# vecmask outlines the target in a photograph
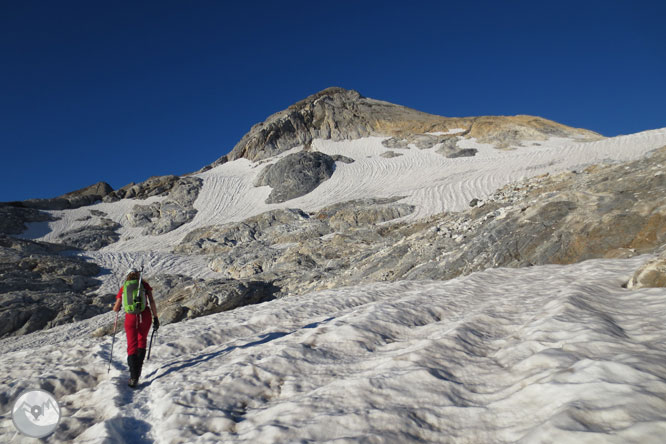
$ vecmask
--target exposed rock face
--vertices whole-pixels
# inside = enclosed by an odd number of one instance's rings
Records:
[[[130,226],[145,227],[143,235],[157,235],[169,232],[191,221],[195,216],[197,212],[193,205],[197,198],[203,184],[201,179],[194,177],[176,178],[171,185],[168,196],[165,200],[148,205],[136,205],[127,216]]]
[[[457,146],[457,139],[451,138],[442,142],[439,146],[437,150],[438,153],[443,155],[448,158],[468,157],[472,157],[476,155],[477,150],[472,148],[461,148]]]
[[[184,238],[176,252],[214,255],[210,263],[210,268],[227,278],[260,280],[273,283],[279,287],[290,287],[283,282],[285,276],[295,279],[306,288],[320,273],[319,268],[331,268],[332,272],[345,272],[338,261],[346,252],[345,247],[372,248],[374,241],[382,237],[375,232],[378,224],[408,215],[414,211],[413,206],[397,203],[398,199],[371,199],[348,202],[327,207],[310,216],[299,210],[274,210],[254,217],[239,223],[209,227],[194,231]],[[345,235],[333,235],[337,230],[344,231]],[[281,295],[292,292],[281,288]],[[353,246],[354,242],[359,242],[359,246]],[[353,260],[351,256],[343,261]]]
[[[255,186],[270,186],[272,190],[265,203],[280,203],[308,194],[323,182],[331,177],[335,169],[335,160],[324,153],[303,151],[298,153],[291,154],[281,159],[276,163],[265,168],[255,182]]]
[[[11,204],[0,204],[0,234],[16,235],[24,232],[27,228],[26,223],[37,222],[44,222],[54,220],[53,216],[33,208],[27,208],[20,206],[15,206]]]
[[[118,200],[126,198],[141,199],[145,199],[149,197],[165,195],[179,182],[179,176],[168,175],[166,176],[158,176],[152,177],[145,181],[139,184],[131,183],[107,195],[104,199],[105,202],[114,202]]]
[[[109,184],[105,182],[99,182],[85,188],[68,193],[64,194],[61,198],[66,198],[72,200],[79,198],[86,197],[93,197],[98,199],[107,195],[112,192],[113,192],[113,188]]]
[[[65,232],[58,236],[59,240],[65,245],[71,246],[83,250],[97,250],[118,241],[120,237],[116,230],[120,228],[121,225],[107,218],[101,218],[99,224],[86,226]]]
[[[316,220],[312,220],[308,215],[300,210],[291,209],[275,210],[258,215],[241,222],[201,228],[190,232],[174,251],[180,253],[195,253],[199,254],[224,253],[239,245],[256,242],[261,242],[265,239],[277,244],[293,242],[293,235],[300,236],[304,233],[312,233],[312,236],[320,236],[330,232],[325,226]]]
[[[191,319],[273,299],[276,289],[272,284],[258,281],[240,281],[228,279],[210,280],[206,281],[200,280],[186,279],[168,292],[168,296],[163,299],[158,306],[159,310],[160,321],[166,324],[187,319]]]
[[[110,298],[92,293],[101,284],[94,277],[100,273],[99,267],[75,258],[57,255],[64,247],[56,245],[15,239],[0,235],[0,324],[0,337],[25,334],[44,328],[48,328],[65,323],[85,319],[109,310]]]
[[[462,137],[477,137],[482,142],[497,143],[502,147],[519,144],[524,138],[531,140],[543,140],[550,136],[577,137],[588,140],[602,137],[590,131],[571,128],[542,118],[529,116],[447,118],[429,114],[386,102],[363,97],[356,91],[339,88],[328,88],[297,103],[285,110],[269,116],[264,122],[254,125],[230,152],[205,169],[239,158],[244,158],[254,161],[266,159],[298,146],[307,146],[315,139],[348,140],[375,135],[395,137],[395,145],[388,148],[398,148],[400,144],[414,143],[421,147],[435,146],[450,135],[437,136],[431,133],[446,133],[454,129],[463,129]]]
[[[522,146],[522,141],[542,141],[550,137],[578,137],[582,140],[595,140],[601,138],[599,134],[586,130],[574,129],[561,124],[534,116],[519,115],[517,116],[500,118],[491,116],[476,117],[466,136],[475,138],[482,143],[490,143],[499,148],[507,148],[511,146]]]
[[[469,149],[461,148],[457,146],[458,141],[465,135],[469,133],[469,130],[455,135],[443,134],[444,135],[428,134],[411,135],[404,137],[392,137],[385,140],[381,143],[387,148],[404,149],[409,149],[411,145],[419,149],[429,149],[437,147],[437,152],[448,158],[465,157],[472,157],[477,153],[477,149]]]
[[[101,200],[114,190],[106,182],[100,182],[88,187],[72,192],[63,195],[59,197],[48,199],[32,199],[21,202],[12,202],[11,205],[42,210],[60,210],[77,208],[93,204]]]

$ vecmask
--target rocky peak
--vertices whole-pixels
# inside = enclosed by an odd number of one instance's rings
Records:
[[[499,148],[518,146],[525,140],[545,140],[550,137],[571,137],[584,140],[599,139],[600,135],[590,131],[577,129],[535,116],[497,116],[452,118],[433,115],[402,106],[365,97],[356,91],[332,86],[312,95],[269,117],[263,122],[255,124],[236,145],[232,151],[204,169],[208,169],[231,160],[242,158],[257,161],[269,158],[298,146],[309,146],[314,139],[341,140],[351,140],[374,135],[392,137],[396,139],[393,143],[408,143],[413,137],[436,133],[441,138],[475,137],[481,142],[494,144]],[[456,134],[446,135],[453,129],[457,130]]]

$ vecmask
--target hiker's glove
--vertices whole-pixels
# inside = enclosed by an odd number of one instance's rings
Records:
[[[156,332],[159,328],[159,321],[157,317],[154,317],[153,320],[153,327]]]

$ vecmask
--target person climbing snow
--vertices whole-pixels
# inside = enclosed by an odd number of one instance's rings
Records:
[[[151,326],[151,313],[153,327],[156,332],[159,327],[156,305],[153,298],[151,286],[141,276],[140,272],[135,269],[129,269],[124,284],[119,290],[113,310],[118,313],[122,307],[125,312],[125,319],[124,323],[127,340],[128,363],[130,374],[128,385],[133,388],[137,386],[146,352],[147,337]]]

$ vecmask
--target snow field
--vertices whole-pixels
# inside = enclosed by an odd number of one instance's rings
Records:
[[[297,147],[267,162],[255,163],[242,159],[226,163],[199,175],[205,182],[195,205],[198,212],[193,221],[171,232],[158,236],[142,236],[140,228],[123,228],[121,241],[104,248],[104,252],[142,251],[146,250],[168,252],[188,233],[194,229],[211,225],[240,221],[276,208],[299,208],[305,211],[314,211],[332,204],[358,198],[405,196],[404,202],[416,205],[417,211],[407,219],[414,220],[445,211],[459,211],[467,208],[471,199],[486,197],[502,186],[525,177],[568,170],[606,161],[627,161],[639,158],[651,151],[666,145],[666,128],[591,142],[577,142],[569,139],[553,138],[534,147],[527,141],[526,146],[510,150],[498,150],[489,145],[466,139],[459,140],[459,147],[478,149],[475,157],[449,159],[436,153],[435,149],[421,150],[415,148],[393,150],[403,156],[387,159],[379,156],[387,150],[381,143],[385,138],[371,137],[349,141],[314,140],[312,149],[331,155],[339,154],[352,158],[356,162],[349,164],[338,162],[333,176],[307,195],[281,204],[268,204],[264,202],[270,193],[270,187],[254,187],[253,182],[266,165],[303,148]],[[62,219],[48,224],[48,229],[42,224],[33,224],[31,232],[26,237],[55,241],[62,232],[94,223],[94,220],[80,220],[92,210],[105,211],[113,221],[120,222],[135,204],[146,205],[162,198],[153,198],[144,200],[125,200],[114,203],[103,203],[74,210],[51,212]]]
[[[29,351],[5,348],[6,340],[0,343],[4,392],[10,384],[50,383],[64,408],[66,423],[79,442],[118,442],[136,437],[137,442],[410,442],[563,442],[658,443],[666,432],[666,301],[664,289],[625,290],[620,286],[646,257],[625,260],[594,260],[575,265],[489,270],[446,282],[403,282],[346,288],[283,299],[163,327],[144,370],[144,389],[135,392],[125,386],[125,343],[122,331],[117,337],[111,374],[105,374],[111,339],[94,340],[79,331],[77,340],[68,339],[73,324],[42,333],[40,344]],[[113,319],[105,315],[90,323],[90,328]],[[59,430],[52,442],[66,442],[66,432]],[[0,428],[2,436],[12,428],[4,422]],[[26,381],[26,374],[41,375]]]

